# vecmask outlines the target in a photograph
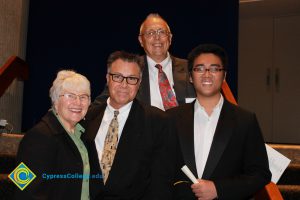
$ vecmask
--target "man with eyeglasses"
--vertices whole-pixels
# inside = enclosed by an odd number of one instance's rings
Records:
[[[168,51],[172,41],[172,33],[166,21],[158,14],[150,13],[141,25],[138,39],[142,48],[143,48],[146,54],[141,57],[143,65],[143,79],[141,82],[139,91],[136,98],[142,102],[159,108],[162,110],[166,110],[171,107],[186,103],[186,102],[195,97],[194,87],[189,82],[189,78],[187,66],[187,60],[174,57]],[[107,88],[95,99],[94,104],[104,101],[108,95]],[[160,81],[163,77],[168,83],[168,89],[164,88],[165,84]],[[172,100],[166,99],[166,96],[169,98],[171,96]],[[168,105],[167,101],[173,101]],[[168,95],[163,96],[167,93]]]
[[[99,194],[97,199],[108,199],[112,200],[127,199],[133,199],[166,200],[171,199],[174,174],[175,170],[174,163],[176,141],[168,115],[160,109],[142,104],[135,98],[139,88],[142,78],[142,73],[140,59],[138,55],[132,54],[122,51],[115,51],[109,57],[107,63],[107,74],[106,76],[109,95],[108,99],[104,102],[92,106],[89,110],[85,120],[86,132],[86,138],[90,141],[94,141],[95,146],[91,147],[91,155],[98,155],[99,170],[101,169],[103,180],[99,184]]]
[[[184,105],[168,110],[169,114],[174,117],[175,123],[182,153],[182,161],[178,165],[178,179],[174,184],[176,193],[175,195],[176,199],[243,199],[250,199],[259,190],[263,188],[266,184],[270,182],[271,176],[268,165],[268,160],[263,138],[256,118],[255,114],[245,110],[230,103],[222,97],[221,90],[222,83],[225,79],[227,66],[227,57],[225,51],[219,46],[212,44],[204,44],[198,46],[191,51],[188,57],[188,64],[190,75],[190,80],[193,84],[197,95],[196,100],[192,103]],[[180,170],[183,165],[187,165],[192,172],[198,179],[196,184],[192,184],[188,179]]]

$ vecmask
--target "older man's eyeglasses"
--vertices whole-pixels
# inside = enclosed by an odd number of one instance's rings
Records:
[[[152,38],[157,35],[158,36],[161,38],[165,38],[166,37],[170,34],[169,31],[163,29],[159,29],[157,30],[153,30],[147,31],[143,33],[140,34],[142,37],[143,35],[147,38]]]
[[[71,101],[76,101],[78,96],[79,99],[81,101],[79,102],[86,103],[90,100],[90,96],[87,94],[78,95],[73,93],[66,93],[58,96],[60,97],[64,97],[66,100]]]
[[[203,74],[207,71],[213,74],[215,74],[226,69],[222,68],[220,65],[213,65],[207,68],[203,65],[197,65],[195,66],[194,66],[192,70],[197,73],[202,74]]]
[[[136,85],[140,79],[136,77],[131,76],[125,77],[119,74],[109,73],[109,75],[113,78],[111,79],[115,82],[122,83],[125,78],[127,83],[127,84],[134,85]]]

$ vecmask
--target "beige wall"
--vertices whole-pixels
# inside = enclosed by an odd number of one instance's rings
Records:
[[[20,58],[25,59],[26,51],[27,24],[28,16],[29,0],[0,0],[0,68],[5,63],[10,56],[15,55],[19,56]],[[22,103],[23,99],[23,82],[15,80],[2,97],[0,97],[0,119],[6,119],[14,128],[13,132],[21,132]]]
[[[300,101],[300,81],[299,76],[300,72],[299,61],[300,53],[299,49],[300,43],[300,0],[291,0],[277,1],[264,1],[240,4],[239,31],[238,95],[239,105],[256,113],[266,142],[273,143],[300,144],[300,127],[299,120],[300,110],[298,105]]]

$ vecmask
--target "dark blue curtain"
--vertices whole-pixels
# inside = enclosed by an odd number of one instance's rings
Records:
[[[58,70],[63,69],[73,69],[86,76],[92,83],[92,99],[101,92],[105,84],[106,64],[107,56],[114,50],[124,50],[135,53],[144,54],[139,44],[137,38],[139,30],[139,26],[148,14],[153,12],[158,13],[168,22],[173,34],[173,41],[170,51],[174,56],[185,58],[190,50],[201,43],[215,43],[221,45],[227,50],[229,57],[229,70],[227,76],[227,80],[234,94],[237,95],[237,70],[238,28],[238,0],[187,0],[178,2],[169,0],[157,0],[105,1],[95,1],[47,0],[31,0],[30,4],[26,60],[30,67],[30,78],[25,83],[23,111],[23,132],[33,126],[45,113],[51,106],[49,95],[49,90]]]

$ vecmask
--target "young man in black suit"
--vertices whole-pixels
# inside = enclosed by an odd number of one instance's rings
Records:
[[[195,88],[197,98],[194,102],[174,108],[168,111],[175,119],[183,158],[181,165],[187,165],[196,177],[198,177],[198,183],[192,185],[183,173],[179,172],[178,180],[175,184],[176,192],[176,199],[249,199],[259,190],[263,188],[270,180],[271,176],[268,166],[268,160],[264,142],[255,114],[233,105],[223,98],[221,91],[222,82],[226,79],[227,57],[225,52],[221,47],[211,44],[205,44],[198,46],[190,52],[188,59],[188,63],[190,75],[190,80],[193,84]]]
[[[95,141],[91,155],[98,154],[98,164],[103,176],[103,181],[99,183],[99,192],[98,199],[105,200],[105,199],[114,200],[124,199],[137,200],[166,200],[172,198],[173,175],[175,171],[172,158],[175,154],[175,140],[170,121],[166,113],[157,108],[143,105],[135,98],[141,82],[142,74],[140,60],[137,55],[119,51],[111,54],[108,59],[108,67],[106,76],[109,95],[107,101],[94,106],[90,109],[86,117],[86,136],[89,141]],[[117,130],[117,142],[110,147],[108,151],[115,151],[114,155],[107,153],[106,143],[110,128],[109,127],[113,118],[117,120],[118,126],[111,129]],[[105,158],[111,160],[110,164],[104,163]],[[115,117],[116,110],[119,114]]]
[[[172,34],[167,22],[159,15],[154,13],[150,13],[141,25],[138,39],[142,47],[147,55],[141,56],[143,70],[143,78],[140,84],[139,90],[137,94],[137,99],[146,104],[154,106],[159,108],[165,110],[160,92],[158,80],[158,70],[155,66],[156,64],[160,64],[164,73],[165,73],[176,98],[178,105],[184,104],[190,98],[194,98],[195,94],[193,86],[189,82],[189,77],[187,65],[187,60],[172,56],[168,51],[172,41]],[[97,104],[106,100],[108,96],[108,91],[107,88],[94,100],[93,104]]]

